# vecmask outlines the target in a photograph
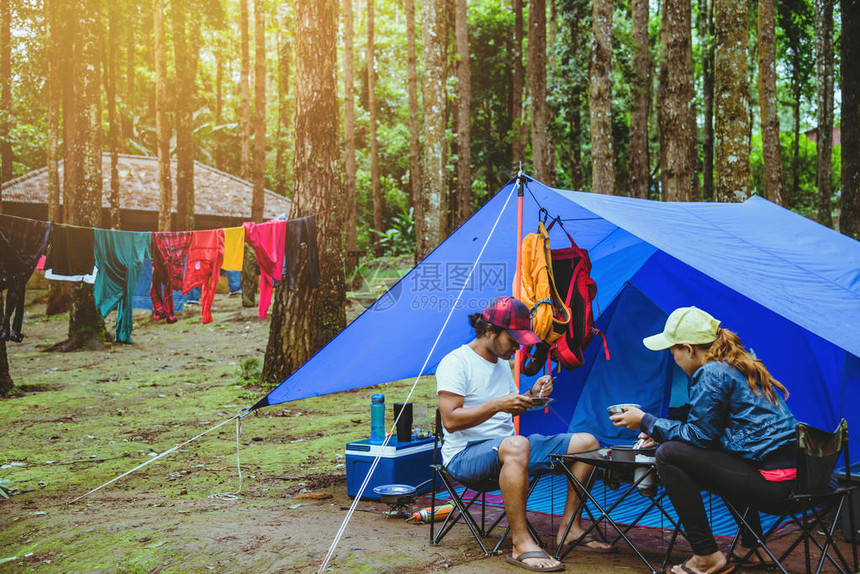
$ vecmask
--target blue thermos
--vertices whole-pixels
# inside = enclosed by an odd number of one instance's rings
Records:
[[[371,396],[371,425],[370,444],[383,444],[385,437],[385,411],[384,394],[375,394]]]

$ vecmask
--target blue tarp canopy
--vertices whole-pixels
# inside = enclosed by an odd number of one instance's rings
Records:
[[[831,430],[843,416],[853,428],[860,428],[860,387],[860,243],[756,196],[738,204],[657,202],[550,188],[524,176],[524,234],[536,230],[540,208],[561,219],[579,246],[589,251],[599,295],[595,307],[598,327],[605,332],[611,359],[607,361],[601,338],[596,336],[586,353],[586,365],[575,371],[562,373],[555,384],[557,401],[548,414],[533,412],[522,416],[522,432],[589,431],[606,443],[633,439],[634,432],[613,428],[604,407],[617,402],[636,402],[657,415],[685,401],[687,377],[675,369],[668,353],[645,351],[641,338],[661,330],[666,317],[676,307],[694,305],[708,311],[737,333],[791,393],[788,403],[799,420]],[[466,315],[480,311],[493,297],[511,294],[515,264],[517,204],[515,181],[510,182],[383,296],[255,407],[263,406],[433,373],[442,356],[473,337]],[[557,225],[549,233],[554,249],[570,244]]]

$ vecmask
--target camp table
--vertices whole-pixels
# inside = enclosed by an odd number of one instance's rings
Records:
[[[603,448],[574,454],[550,454],[552,461],[562,468],[570,484],[579,495],[581,505],[589,500],[601,515],[596,517],[585,507],[592,520],[591,524],[584,532],[579,540],[583,540],[604,521],[618,532],[618,537],[608,542],[613,546],[622,538],[631,548],[636,555],[649,569],[652,574],[665,571],[678,534],[682,530],[676,519],[667,513],[662,504],[665,492],[656,493],[656,489],[641,492],[651,500],[649,506],[624,528],[608,515],[632,493],[638,493],[640,484],[649,479],[658,482],[655,462],[618,461],[606,458],[608,449]],[[657,508],[672,525],[674,530],[659,570],[644,556],[627,535],[628,531],[636,525],[652,508]],[[602,470],[605,478],[623,482],[626,488],[621,495],[607,510],[590,493],[588,487],[595,478],[596,473],[592,473],[586,486],[570,471],[570,466],[577,462],[584,462]],[[577,545],[559,546],[556,553],[556,558],[561,560]],[[572,527],[573,516],[564,531],[564,540]],[[638,468],[644,468],[646,472],[640,473],[633,472]]]

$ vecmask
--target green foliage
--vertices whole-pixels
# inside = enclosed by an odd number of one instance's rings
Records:
[[[379,243],[386,254],[390,256],[400,256],[407,255],[413,252],[415,247],[415,236],[413,211],[410,207],[408,211],[403,210],[392,218],[392,227],[383,232],[373,229],[370,230],[378,237]]]
[[[262,361],[257,357],[250,357],[240,361],[239,365],[240,377],[247,384],[257,384],[260,380],[262,373]]]

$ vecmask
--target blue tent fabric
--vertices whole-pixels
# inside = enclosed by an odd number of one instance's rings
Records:
[[[660,202],[554,189],[525,176],[523,234],[534,230],[541,207],[561,219],[578,244],[589,251],[598,288],[598,327],[607,333],[612,360],[605,366],[599,337],[586,351],[586,365],[576,371],[562,373],[556,383],[557,402],[550,414],[528,413],[522,417],[523,432],[566,430],[573,420],[606,442],[626,439],[605,426],[605,401],[638,402],[665,412],[677,373],[659,368],[660,354],[642,352],[640,339],[656,331],[669,312],[678,306],[695,305],[710,312],[738,334],[792,394],[787,402],[799,419],[828,430],[844,416],[852,428],[860,428],[860,412],[849,407],[860,402],[860,243],[756,196],[737,204]],[[516,193],[513,179],[366,311],[254,407],[258,407],[433,373],[443,355],[472,338],[466,315],[479,311],[494,297],[511,293],[516,247]],[[556,226],[550,233],[552,245],[566,245],[563,231]]]

